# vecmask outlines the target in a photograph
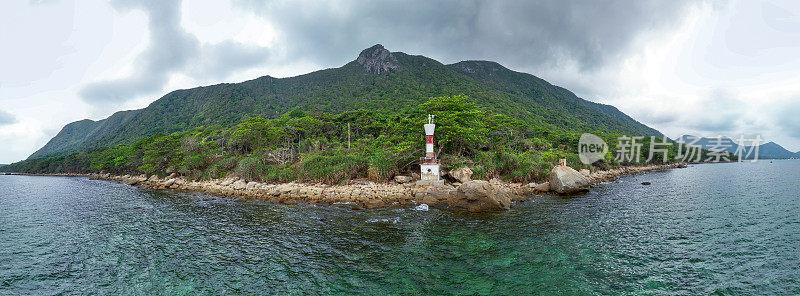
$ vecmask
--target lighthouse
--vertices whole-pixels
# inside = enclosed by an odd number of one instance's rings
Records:
[[[433,121],[434,119],[434,115],[428,115],[427,124],[424,124],[424,128],[426,136],[426,152],[425,157],[420,157],[421,181],[430,185],[443,185],[443,180],[440,179],[440,161],[436,156],[434,149],[434,137],[435,125]]]

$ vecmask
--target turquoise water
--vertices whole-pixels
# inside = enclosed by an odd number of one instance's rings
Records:
[[[748,295],[800,294],[800,194],[797,187],[800,176],[800,161],[764,161],[757,163],[703,165],[625,177],[616,182],[600,185],[591,192],[572,198],[542,196],[514,205],[508,213],[470,214],[431,207],[427,212],[405,207],[358,211],[342,206],[281,205],[264,202],[241,202],[199,194],[145,190],[105,181],[91,181],[84,178],[0,176],[0,295],[102,294],[126,295],[315,294],[517,294],[599,295],[604,294],[686,295],[691,294]]]

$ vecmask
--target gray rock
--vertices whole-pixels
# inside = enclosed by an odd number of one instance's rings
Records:
[[[444,180],[419,180],[415,182],[416,187],[417,186],[444,186],[445,184]]]
[[[544,182],[542,183],[529,183],[528,186],[530,188],[537,192],[548,192],[550,189],[550,183],[548,182]]]
[[[473,175],[473,171],[469,168],[467,167],[463,167],[451,171],[449,172],[452,177],[457,180],[462,184],[471,181],[471,176]]]
[[[248,184],[244,181],[242,180],[238,180],[232,184],[231,185],[234,190],[242,190],[246,189],[247,185]]]
[[[227,179],[224,179],[221,183],[220,181],[219,185],[224,186],[229,186],[234,182],[238,180],[237,178],[231,178]]]
[[[499,186],[496,186],[486,181],[477,180],[467,182],[458,187],[455,192],[448,201],[449,206],[463,208],[473,212],[490,211],[498,211],[510,209],[511,197],[507,191]]]
[[[136,177],[131,177],[123,179],[123,182],[128,185],[135,185],[139,183],[139,179]]]
[[[434,186],[430,186],[426,185],[424,186],[418,186],[412,189],[411,193],[414,198],[418,201],[422,203],[429,204],[436,204],[443,203],[449,199],[454,192],[455,188],[451,186],[446,185]]]
[[[590,188],[590,181],[582,174],[567,166],[560,165],[553,168],[550,175],[550,189],[559,194],[571,194],[583,191],[588,191]]]
[[[400,184],[408,183],[412,181],[413,180],[412,177],[408,176],[403,176],[399,175],[394,177],[394,181]]]

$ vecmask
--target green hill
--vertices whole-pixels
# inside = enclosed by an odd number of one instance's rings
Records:
[[[232,174],[250,180],[269,182],[323,182],[331,184],[365,178],[376,181],[387,181],[399,174],[408,175],[418,171],[425,140],[421,127],[429,113],[437,123],[435,145],[444,170],[468,166],[482,179],[501,178],[518,183],[546,179],[553,165],[562,159],[575,168],[607,168],[629,163],[614,158],[610,149],[603,160],[590,165],[582,164],[577,154],[578,140],[582,132],[592,132],[604,138],[612,148],[619,135],[662,136],[659,132],[638,122],[611,106],[590,102],[532,75],[513,71],[493,62],[468,61],[445,65],[429,58],[389,51],[377,45],[360,52],[356,60],[338,68],[322,70],[295,77],[279,79],[267,76],[236,84],[222,84],[170,92],[144,109],[118,112],[101,121],[82,120],[68,125],[46,145],[27,160],[3,167],[0,171],[36,173],[98,173],[164,175],[176,173],[191,179],[221,178]],[[647,137],[638,156],[647,158],[649,150]],[[665,153],[670,160],[676,156],[674,148]]]
[[[600,131],[619,134],[661,136],[659,132],[636,121],[612,106],[594,103],[579,98],[569,91],[529,74],[512,71],[495,62],[481,61],[467,61],[446,65],[430,58],[389,51],[378,44],[361,52],[357,59],[339,68],[327,69],[289,78],[275,78],[267,76],[239,83],[223,84],[173,91],[154,102],[144,109],[118,112],[100,121],[82,120],[68,124],[43,147],[31,155],[29,159],[42,158],[135,141],[158,132],[170,133],[213,124],[230,126],[239,122],[248,115],[262,115],[268,118],[273,118],[294,108],[321,111],[334,114],[361,109],[397,112],[410,109],[436,96],[467,95],[484,108],[548,130],[573,132]]]

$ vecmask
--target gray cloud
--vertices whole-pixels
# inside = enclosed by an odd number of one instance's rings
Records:
[[[0,110],[0,126],[13,124],[17,122],[17,120],[15,116],[3,110]]]
[[[694,113],[697,117],[686,126],[703,131],[714,133],[729,133],[733,131],[740,130],[741,124],[746,118],[746,110],[742,110],[742,101],[737,95],[725,89],[714,89],[706,98],[702,98],[697,109],[706,111],[699,114]]]
[[[214,44],[209,44],[203,45],[201,50],[202,55],[198,62],[192,70],[195,76],[204,76],[216,79],[221,79],[231,74],[237,70],[247,68],[267,62],[271,53],[268,48],[243,44],[229,40]]]
[[[768,112],[772,113],[772,117],[774,120],[776,125],[786,134],[796,138],[800,138],[800,116],[797,115],[800,114],[800,96],[787,103],[777,108],[771,108]]]
[[[516,68],[532,69],[558,66],[567,62],[577,64],[582,71],[591,71],[622,55],[639,33],[672,23],[686,5],[681,1],[608,1],[587,6],[585,2],[549,0],[534,3],[522,1],[423,1],[353,2],[279,1],[269,2],[242,0],[237,5],[271,22],[282,37],[275,49],[282,50],[284,60],[272,62],[288,63],[303,60],[326,66],[337,66],[355,58],[359,51],[376,43],[382,43],[390,49],[423,54],[451,62],[467,59],[482,59],[495,60]],[[83,100],[95,106],[113,106],[136,97],[161,91],[173,73],[183,73],[197,79],[222,79],[236,71],[263,64],[272,58],[271,49],[228,41],[215,44],[204,44],[180,27],[181,5],[179,1],[140,0],[136,1],[117,0],[111,4],[120,11],[135,9],[144,11],[149,18],[150,45],[135,61],[135,72],[128,77],[92,83],[83,87],[79,93]]]
[[[139,96],[159,92],[168,82],[171,73],[182,72],[199,79],[217,79],[222,78],[234,71],[255,66],[265,62],[269,53],[265,47],[246,46],[232,41],[227,41],[216,44],[203,44],[193,35],[186,32],[180,25],[181,15],[181,1],[164,1],[154,0],[126,1],[120,0],[111,3],[118,10],[140,9],[148,15],[149,47],[135,61],[135,71],[131,76],[119,79],[92,83],[83,87],[79,93],[83,100],[95,106],[107,106],[121,103]]]
[[[149,18],[148,23],[150,34],[150,44],[144,53],[137,57],[135,64],[136,71],[130,76],[125,78],[93,83],[86,86],[80,90],[80,96],[87,102],[93,104],[110,104],[123,102],[139,95],[151,93],[160,90],[167,82],[168,74],[185,66],[188,59],[197,53],[199,45],[198,40],[191,35],[184,32],[180,27],[180,3],[175,1],[117,1],[112,4],[119,10],[140,9],[146,12]]]
[[[305,57],[326,65],[334,65],[351,59],[362,49],[380,42],[391,50],[401,50],[456,61],[464,59],[491,59],[519,67],[532,68],[557,65],[564,62],[574,62],[583,70],[592,70],[621,55],[639,34],[675,22],[687,5],[685,1],[614,1],[594,2],[550,0],[546,1],[367,1],[343,3],[336,1],[278,1],[268,2],[249,0],[239,0],[238,3],[253,13],[271,21],[284,36],[283,45],[292,58]]]

